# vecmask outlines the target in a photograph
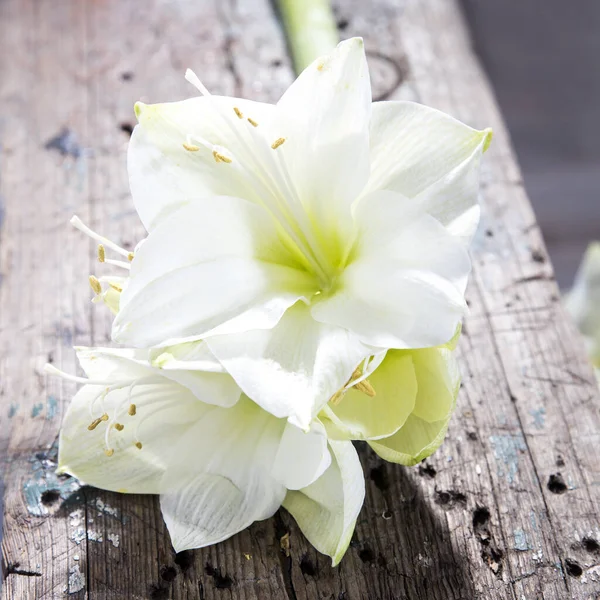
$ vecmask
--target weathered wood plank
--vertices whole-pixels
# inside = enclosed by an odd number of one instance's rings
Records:
[[[497,134],[485,164],[483,199],[484,221],[476,244],[473,282],[469,290],[471,312],[460,348],[465,381],[447,444],[426,464],[411,470],[384,463],[367,450],[360,451],[367,479],[367,499],[349,553],[337,570],[307,544],[284,511],[215,547],[174,556],[154,497],[120,496],[73,484],[52,475],[53,446],[63,408],[74,389],[40,377],[40,368],[49,357],[66,370],[75,370],[71,344],[103,344],[108,336],[108,316],[88,306],[87,273],[95,269],[93,248],[65,225],[73,211],[122,244],[134,244],[142,233],[129,201],[125,163],[127,135],[134,100],[161,101],[190,95],[181,73],[192,66],[213,91],[274,101],[292,79],[284,41],[267,0],[177,3],[102,2],[7,0],[0,4],[0,121],[0,192],[7,209],[0,237],[0,462],[6,486],[3,553],[3,598],[176,599],[216,598],[449,599],[585,599],[598,597],[599,439],[598,396],[580,342],[563,314],[535,220],[525,196],[506,132],[472,50],[455,0],[338,1],[336,8],[343,35],[364,35],[374,71],[374,96],[416,99],[440,108],[475,126],[493,125]],[[80,140],[67,157],[44,147],[66,125]],[[290,531],[291,556],[280,553],[279,538]]]

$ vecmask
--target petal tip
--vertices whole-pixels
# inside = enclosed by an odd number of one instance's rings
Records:
[[[134,112],[138,122],[140,121],[143,111],[147,108],[146,104],[140,101],[139,101],[134,104]]]
[[[485,153],[488,149],[492,141],[494,133],[493,132],[492,128],[489,128],[489,127],[482,131],[484,135],[483,148],[482,152]]]

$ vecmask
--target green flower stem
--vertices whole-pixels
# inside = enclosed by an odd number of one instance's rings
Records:
[[[320,56],[330,53],[337,44],[339,40],[336,23],[331,8],[329,0],[278,0],[282,18],[286,31],[293,59],[296,72],[299,73],[314,60]]]

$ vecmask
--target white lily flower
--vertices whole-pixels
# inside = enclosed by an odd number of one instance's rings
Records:
[[[350,39],[306,69],[275,106],[211,95],[191,72],[187,77],[203,93],[202,97],[169,104],[135,105],[139,122],[131,138],[128,165],[135,207],[150,234],[135,256],[113,328],[114,340],[138,347],[167,346],[203,339],[246,394],[268,411],[305,428],[334,393],[349,379],[359,363],[379,349],[431,347],[450,340],[465,311],[464,291],[471,264],[466,249],[480,219],[477,195],[480,156],[489,143],[491,132],[475,130],[442,113],[412,102],[372,102],[368,70],[362,40]]]
[[[350,442],[328,442],[323,425],[316,419],[306,433],[282,419],[277,419],[250,401],[207,350],[197,362],[195,373],[181,373],[171,366],[161,369],[150,366],[145,350],[77,348],[78,359],[88,378],[71,377],[48,365],[46,371],[84,384],[69,405],[60,434],[58,472],[72,475],[96,487],[127,493],[161,494],[161,509],[176,551],[207,546],[226,539],[258,520],[272,516],[290,494],[290,509],[311,542],[337,564],[347,547],[364,498],[364,478],[355,450]],[[322,525],[322,530],[313,529],[316,522]],[[167,366],[169,357],[158,359]]]
[[[576,275],[573,287],[565,296],[565,305],[567,310],[583,335],[587,351],[595,368],[596,376],[600,384],[600,242],[594,242],[589,245]]]

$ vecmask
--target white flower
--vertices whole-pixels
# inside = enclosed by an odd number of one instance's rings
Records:
[[[600,383],[600,242],[594,242],[589,245],[578,271],[572,288],[565,296],[565,306],[583,335],[587,351],[595,368],[597,377]]]
[[[478,223],[477,187],[480,157],[490,140],[490,131],[477,131],[433,109],[407,102],[373,103],[362,39],[350,39],[306,69],[275,106],[210,95],[192,73],[187,75],[204,96],[177,103],[135,107],[139,121],[131,140],[128,163],[133,199],[149,236],[136,253],[113,327],[114,340],[138,347],[166,346],[203,339],[246,394],[276,417],[286,417],[305,429],[324,404],[348,380],[359,363],[378,349],[431,347],[451,339],[465,311],[464,291],[470,267],[467,247]]]
[[[176,551],[210,545],[228,538],[256,521],[268,518],[284,503],[314,546],[338,563],[347,548],[364,496],[364,479],[356,452],[349,441],[328,441],[323,425],[316,419],[307,433],[261,409],[247,398],[206,348],[202,356],[196,348],[196,372],[182,372],[174,368],[156,369],[149,364],[145,351],[122,349],[78,348],[79,362],[90,379],[71,377],[48,365],[46,371],[85,384],[74,397],[67,410],[59,440],[59,472],[68,473],[96,487],[120,492],[160,494],[162,512]]]

